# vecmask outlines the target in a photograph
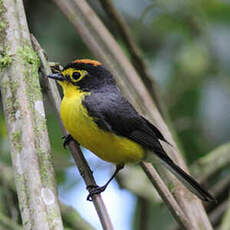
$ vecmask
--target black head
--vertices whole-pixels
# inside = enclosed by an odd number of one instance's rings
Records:
[[[99,90],[105,86],[111,85],[115,85],[115,81],[113,79],[112,75],[108,70],[104,68],[100,62],[88,59],[79,59],[81,60],[76,60],[69,64],[65,66],[63,70],[59,73],[52,74],[47,77],[49,77],[57,80],[62,87],[65,88],[70,85],[75,86],[79,89],[83,91],[88,91]]]

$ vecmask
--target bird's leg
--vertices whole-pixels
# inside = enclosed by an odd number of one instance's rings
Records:
[[[65,149],[67,145],[72,141],[76,141],[78,145],[78,142],[75,140],[73,138],[70,134],[66,134],[68,135],[62,136],[62,139],[64,139],[63,146]]]
[[[116,169],[112,176],[111,177],[104,186],[98,187],[100,186],[94,185],[89,185],[88,184],[87,189],[89,189],[89,195],[87,196],[87,200],[90,201],[92,201],[92,196],[95,194],[99,194],[104,191],[105,191],[106,188],[113,179],[118,173],[120,170],[124,168],[124,164],[122,163],[123,164],[118,164],[116,165]]]

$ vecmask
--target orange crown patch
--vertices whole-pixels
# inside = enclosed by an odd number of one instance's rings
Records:
[[[87,59],[81,59],[73,61],[73,63],[79,63],[90,64],[96,66],[103,65],[101,63],[95,60]]]

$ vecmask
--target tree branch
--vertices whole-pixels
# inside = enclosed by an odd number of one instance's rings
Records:
[[[51,156],[43,105],[38,78],[38,74],[39,60],[32,48],[22,0],[1,0],[0,5],[1,33],[0,45],[1,51],[1,81],[0,85],[1,89],[4,112],[7,124],[8,134],[10,142],[11,157],[14,170],[17,191],[24,229],[63,229],[62,221],[58,204],[56,187],[53,168],[51,161]]]
[[[220,146],[208,153],[193,164],[190,169],[191,169],[192,175],[193,175],[200,178],[200,181],[204,181],[205,180],[212,175],[230,163],[230,142]]]
[[[76,142],[71,141],[69,145],[69,148],[77,166],[80,173],[84,180],[86,185],[96,185],[96,183],[92,174],[92,172],[89,167],[79,147],[76,143]],[[92,197],[93,199],[94,206],[96,210],[102,225],[103,229],[108,230],[112,230],[113,228],[110,218],[108,214],[105,206],[100,194],[97,194]],[[61,100],[55,81],[46,78],[43,80],[45,80],[50,98],[54,105],[54,107],[57,113],[58,119],[60,123],[64,135],[68,134],[64,128],[64,127],[60,117],[59,111]],[[44,75],[45,76],[46,76],[52,73],[51,72],[50,68],[43,51],[39,44],[33,36],[32,37],[33,44],[37,52],[42,64],[42,71]]]
[[[150,96],[133,67],[117,43],[93,11],[84,0],[71,0],[69,1],[53,0],[60,8],[73,24],[75,26],[83,40],[86,44],[99,60],[101,60],[110,70],[114,75],[124,93],[127,97],[136,107],[143,114],[148,114],[149,118],[154,122],[161,131],[165,137],[174,147],[174,148],[164,145],[166,151],[181,167],[187,171],[187,169],[183,160],[168,128],[159,113]],[[208,230],[212,229],[209,221],[200,201],[185,188],[168,172],[165,169],[161,168],[161,174],[163,171],[165,180],[167,184],[173,186],[173,193],[177,201],[185,213],[190,223],[196,225],[194,229],[199,229],[203,228]]]

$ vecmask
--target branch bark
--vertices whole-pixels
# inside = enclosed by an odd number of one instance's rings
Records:
[[[69,148],[77,166],[79,171],[85,182],[86,186],[92,185],[96,185],[96,183],[92,174],[92,172],[89,167],[79,147],[76,143],[76,142],[71,141],[69,145]],[[100,194],[97,194],[92,197],[94,206],[95,208],[104,230],[112,230],[113,228],[111,221],[106,208]],[[56,85],[55,81],[45,78],[46,88],[48,89],[48,93],[56,111],[60,125],[65,136],[67,134],[60,117],[59,111],[61,100],[61,98]],[[32,39],[34,47],[37,52],[42,64],[42,71],[44,75],[45,76],[46,76],[52,73],[51,72],[49,64],[45,57],[44,52],[34,37],[32,35]],[[89,187],[88,190],[90,190]]]
[[[17,190],[24,229],[63,229],[62,221],[58,204],[56,187],[53,168],[52,166],[49,140],[47,132],[43,103],[38,78],[38,74],[39,60],[32,48],[22,0],[2,0],[0,3],[1,37],[0,41],[1,55],[0,63],[1,73],[0,85],[1,89],[4,112],[7,124],[8,134],[10,142],[11,157],[13,165]]]
[[[60,8],[73,24],[75,26],[83,40],[96,57],[106,65],[114,75],[124,93],[127,97],[143,115],[148,115],[150,119],[161,131],[169,142],[173,144],[174,148],[164,145],[166,151],[181,167],[187,171],[187,168],[183,160],[168,128],[163,120],[150,96],[133,67],[117,43],[93,11],[84,0],[71,0],[69,1],[53,0]],[[212,228],[202,205],[200,201],[185,188],[169,173],[164,169],[160,168],[168,185],[173,185],[173,193],[177,201],[183,210],[191,225],[195,225],[193,229],[205,229],[210,230]]]

